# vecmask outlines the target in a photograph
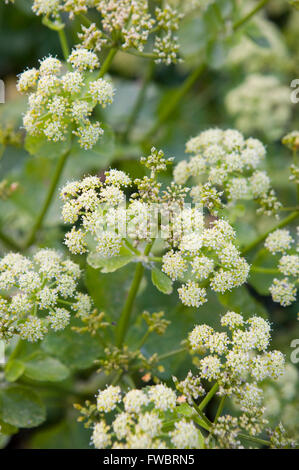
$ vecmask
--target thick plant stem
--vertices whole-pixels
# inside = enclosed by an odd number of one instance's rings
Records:
[[[269,441],[254,437],[255,436],[251,436],[241,433],[239,435],[240,439],[241,438],[250,442],[252,442],[261,445],[266,446],[270,446],[270,442]]]
[[[117,48],[111,48],[105,60],[102,65],[99,73],[98,78],[102,78],[107,72],[111,64],[113,59],[117,52],[118,51]]]
[[[124,132],[122,138],[126,141],[137,119],[141,109],[143,103],[145,98],[147,88],[153,74],[154,68],[155,65],[153,61],[150,61],[148,67],[147,71],[143,79],[141,87],[138,94],[137,98],[130,115]]]
[[[253,10],[252,10],[245,16],[236,22],[234,23],[233,28],[234,32],[236,30],[242,26],[249,20],[261,9],[267,4],[269,0],[261,0],[254,8]]]
[[[265,240],[270,233],[280,228],[282,228],[287,225],[294,220],[299,216],[299,211],[296,211],[292,213],[269,230],[263,234],[259,236],[252,242],[243,248],[241,253],[243,255],[250,251],[254,248],[260,243]]]
[[[191,75],[186,78],[182,85],[174,96],[172,100],[169,101],[168,105],[165,105],[164,109],[153,126],[149,130],[141,139],[142,142],[146,141],[154,135],[158,130],[161,125],[166,121],[176,108],[182,99],[195,83],[197,79],[203,72],[207,67],[207,63],[202,63],[193,71]],[[235,32],[255,15],[269,0],[263,0],[258,3],[254,9],[249,12],[246,16],[239,20],[234,23],[233,28],[233,32]]]
[[[119,348],[122,347],[129,325],[134,301],[136,297],[142,278],[144,271],[144,266],[142,262],[138,262],[136,268],[132,283],[129,292],[123,309],[121,313],[116,332],[116,343]],[[153,242],[150,242],[145,249],[144,255],[147,256],[151,249]]]
[[[198,406],[199,409],[202,410],[205,408],[205,407],[210,401],[217,391],[219,387],[218,383],[215,383],[206,396],[200,403]]]
[[[71,150],[70,149],[61,156],[58,161],[56,169],[54,174],[44,203],[31,232],[25,244],[25,248],[27,248],[33,244],[35,240],[38,231],[41,227],[47,212],[51,203],[52,199],[57,187],[60,177],[65,166],[66,162]]]
[[[164,108],[162,112],[155,123],[143,137],[141,141],[146,141],[154,135],[162,124],[164,123],[173,112],[181,101],[184,96],[188,92],[205,69],[207,64],[200,64],[184,82],[180,88],[177,91],[173,98],[168,103]]]
[[[223,409],[226,397],[225,395],[221,397],[219,405],[217,409],[214,421],[215,424],[220,416],[221,416]]]
[[[65,61],[67,61],[70,54],[70,52],[66,35],[64,29],[59,29],[61,30],[58,30],[59,39],[60,41],[61,47]]]

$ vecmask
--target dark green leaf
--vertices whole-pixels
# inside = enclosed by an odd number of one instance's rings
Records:
[[[32,389],[25,387],[14,385],[12,385],[1,391],[1,418],[10,425],[22,428],[31,428],[39,425],[46,419],[46,411],[44,406],[37,394]]]
[[[12,382],[16,381],[24,372],[25,368],[24,364],[20,361],[16,359],[12,359],[6,364],[5,371],[5,377],[7,381]]]
[[[161,271],[157,268],[155,266],[152,270],[151,278],[153,283],[157,288],[160,291],[165,294],[171,294],[173,289],[172,286],[172,280]]]

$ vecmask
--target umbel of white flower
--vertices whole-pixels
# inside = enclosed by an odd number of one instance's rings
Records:
[[[147,0],[82,0],[78,1],[70,0],[34,0],[32,9],[37,15],[41,15],[55,22],[61,23],[60,12],[67,12],[71,20],[77,15],[86,14],[89,9],[97,9],[99,26],[93,23],[88,27],[82,26],[82,32],[79,36],[84,47],[90,50],[98,51],[105,47],[112,47],[117,36],[119,47],[124,50],[134,49],[140,52],[143,51],[151,36],[153,45],[152,52],[156,57],[156,62],[162,62],[168,64],[178,61],[178,52],[179,48],[176,35],[182,15],[174,8],[167,4],[163,6],[158,5],[153,10]]]
[[[185,202],[188,191],[173,183],[163,192],[156,177],[157,173],[165,170],[171,160],[165,160],[163,152],[153,148],[150,156],[140,160],[151,172],[151,176],[133,182],[137,185],[137,192],[132,195],[126,207],[124,189],[132,184],[131,179],[124,172],[112,169],[106,172],[104,182],[95,176],[89,176],[80,181],[69,182],[61,191],[61,196],[64,202],[62,213],[64,221],[69,224],[77,224],[66,234],[65,243],[71,252],[75,254],[93,251],[102,258],[117,256],[122,248],[128,249],[132,244],[143,249],[143,245],[157,236],[161,238],[164,246],[164,254],[162,258],[162,270],[173,281],[177,280],[183,283],[178,289],[179,296],[183,304],[187,306],[198,307],[207,301],[206,287],[210,286],[214,291],[222,293],[245,283],[249,272],[249,265],[241,255],[236,245],[236,233],[225,219],[218,219],[208,225],[201,208],[185,206]],[[152,224],[158,219],[154,217],[158,206],[161,217],[158,235],[152,232]]]
[[[266,154],[265,146],[257,139],[251,138],[245,139],[239,131],[233,129],[223,130],[216,128],[204,131],[197,136],[189,140],[186,145],[186,152],[193,154],[189,161],[184,160],[177,164],[174,170],[174,179],[176,183],[184,185],[191,176],[194,182],[190,194],[195,202],[200,200],[211,212],[217,213],[218,209],[224,205],[230,206],[239,200],[254,199],[259,203],[258,213],[264,213],[268,215],[275,214],[281,205],[270,186],[270,180],[266,172],[260,168]]]
[[[87,316],[92,308],[92,301],[88,295],[78,292],[77,286],[80,275],[80,267],[69,259],[64,259],[60,253],[51,249],[42,249],[37,251],[32,260],[20,254],[10,253],[0,260],[0,290],[5,293],[5,297],[0,297],[0,339],[8,340],[15,334],[19,334],[22,339],[34,342],[42,339],[49,329],[56,331],[64,329],[69,324],[71,311],[82,317]]]
[[[97,142],[103,132],[99,122],[91,122],[90,117],[96,105],[104,107],[112,102],[114,93],[111,83],[101,78],[90,81],[87,73],[93,71],[99,67],[99,62],[96,54],[83,48],[78,48],[73,50],[68,60],[74,70],[63,73],[63,64],[57,59],[51,56],[41,60],[39,69],[30,69],[22,73],[19,77],[17,87],[19,92],[28,94],[28,102],[29,108],[23,118],[23,125],[29,135],[46,138],[51,141],[57,142],[65,140],[72,133],[77,136],[80,146],[86,150],[91,149]]]
[[[291,235],[289,230],[285,229],[278,229],[268,235],[265,241],[265,247],[270,253],[282,255],[281,256],[278,263],[278,270],[281,275],[281,279],[274,278],[273,282],[269,289],[272,296],[273,301],[276,302],[285,307],[290,305],[296,301],[297,291],[296,282],[298,282],[299,272],[299,254],[298,256],[299,246],[298,241],[296,248],[294,239]],[[297,227],[297,236],[299,239],[299,227]]]
[[[98,392],[96,400],[95,422],[92,434],[92,443],[97,449],[110,448],[116,449],[135,448],[196,448],[200,445],[198,428],[192,420],[192,407],[197,399],[208,393],[204,385],[207,381],[217,384],[218,389],[217,394],[222,397],[230,397],[238,407],[237,418],[229,415],[222,416],[210,430],[213,439],[208,438],[207,447],[217,447],[219,439],[222,443],[222,447],[237,448],[242,446],[238,434],[244,432],[252,436],[257,436],[263,432],[268,424],[264,416],[264,393],[260,385],[266,380],[278,380],[284,372],[284,357],[281,352],[269,350],[271,328],[268,321],[255,315],[246,320],[241,313],[227,312],[221,319],[221,324],[225,331],[219,332],[205,324],[195,326],[188,339],[194,363],[198,369],[197,375],[189,371],[185,379],[181,381],[173,377],[174,384],[179,394],[179,398],[175,391],[162,383],[140,389],[132,389],[124,394],[119,386],[109,386]],[[180,403],[185,401],[190,405],[190,416],[186,418],[180,415]]]

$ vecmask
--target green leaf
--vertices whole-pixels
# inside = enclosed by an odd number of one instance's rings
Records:
[[[102,273],[109,273],[114,272],[133,261],[136,257],[133,255],[123,255],[106,258],[101,257],[98,253],[93,252],[88,255],[87,262],[95,269],[101,268]]]
[[[18,432],[18,428],[9,424],[4,422],[4,421],[0,419],[0,434],[9,435],[10,435],[14,434]]]
[[[152,282],[158,290],[165,294],[171,294],[173,290],[172,286],[172,282],[170,278],[167,276],[161,271],[157,268],[155,266],[152,270],[152,272],[151,276]]]
[[[25,140],[25,148],[31,155],[40,157],[53,158],[58,157],[65,153],[70,149],[71,143],[71,138],[69,133],[64,141],[58,142],[49,141],[46,137],[41,135],[39,136],[32,136],[27,133]]]
[[[270,43],[268,38],[265,35],[257,23],[251,23],[248,27],[246,31],[246,36],[253,42],[257,45],[262,48],[269,48],[271,47],[271,43]]]
[[[218,294],[218,298],[222,305],[226,306],[229,309],[243,314],[244,318],[247,319],[254,314],[258,314],[260,316],[264,318],[268,317],[267,311],[260,302],[257,301],[250,293],[246,287],[242,286],[241,287],[234,289],[230,292],[228,291],[223,294]]]
[[[37,352],[32,355],[32,357],[27,359],[24,364],[25,369],[24,376],[32,380],[41,381],[54,382],[58,382],[66,379],[69,375],[69,369],[57,359],[49,356],[41,352]]]
[[[11,359],[6,365],[5,370],[5,377],[8,382],[13,382],[17,380],[24,372],[25,368],[24,364],[20,361],[15,359]]]
[[[84,369],[93,365],[95,360],[98,359],[102,352],[102,348],[97,339],[91,337],[89,333],[79,333],[75,332],[70,329],[63,330],[65,331],[49,333],[41,344],[42,348],[50,355],[56,357],[62,361],[65,365],[71,369]]]
[[[190,417],[194,415],[195,411],[194,410],[189,404],[185,402],[176,407],[177,412],[181,414],[186,417]]]
[[[22,386],[12,385],[1,391],[0,398],[1,396],[1,405],[0,409],[1,413],[1,418],[10,425],[22,428],[30,428],[35,427],[42,423],[46,418],[46,412],[45,407],[37,394],[32,389]]]

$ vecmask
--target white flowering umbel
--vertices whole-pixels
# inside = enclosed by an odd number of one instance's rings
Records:
[[[55,142],[66,140],[72,134],[78,137],[79,145],[86,150],[90,149],[96,144],[103,132],[99,122],[91,122],[90,117],[94,109],[98,104],[104,107],[112,102],[114,93],[111,83],[101,78],[92,80],[88,77],[88,73],[93,71],[99,67],[99,61],[95,53],[83,48],[73,49],[68,61],[74,67],[72,71],[64,73],[62,63],[56,58],[49,56],[41,61],[39,69],[30,69],[22,73],[19,77],[17,88],[19,92],[28,94],[28,100],[29,108],[23,118],[23,124],[28,134],[37,137],[42,137]]]
[[[277,77],[272,75],[265,75],[253,74],[247,76],[243,83],[228,93],[225,101],[228,112],[235,117],[236,126],[245,133],[263,132],[269,139],[276,139],[281,137],[291,116],[291,103],[288,86],[283,86]]]
[[[175,391],[163,384],[154,385],[140,390],[132,389],[123,395],[119,386],[109,386],[97,394],[96,423],[93,428],[92,441],[96,448],[132,449],[143,448],[147,449],[180,448],[199,448],[199,432],[194,423],[182,418],[176,423],[169,426],[167,431],[163,431],[164,423],[176,415],[177,397]]]
[[[189,343],[192,351],[201,355],[196,363],[199,370],[198,379],[205,379],[212,382],[217,381],[219,388],[218,395],[236,396],[242,410],[248,413],[255,407],[259,407],[261,403],[261,390],[257,388],[257,384],[268,378],[276,380],[284,373],[284,355],[278,351],[268,351],[270,340],[270,323],[259,316],[252,316],[246,322],[242,315],[234,312],[227,312],[221,319],[221,325],[230,331],[218,333],[208,325],[197,325],[189,335]],[[200,394],[202,390],[200,385]]]
[[[64,204],[62,213],[65,223],[76,224],[66,235],[65,242],[72,253],[76,254],[91,251],[98,257],[107,258],[119,255],[122,248],[128,250],[128,246],[138,248],[154,238],[162,238],[163,244],[162,271],[174,281],[179,280],[182,284],[178,289],[179,296],[183,304],[187,306],[198,307],[207,301],[206,287],[210,287],[216,292],[225,292],[245,283],[249,272],[249,265],[241,255],[236,245],[236,233],[225,219],[219,219],[207,225],[200,206],[191,207],[185,204],[188,189],[174,183],[161,192],[161,183],[156,179],[159,172],[165,171],[168,165],[172,163],[172,159],[165,160],[163,152],[153,148],[149,156],[140,160],[151,171],[150,175],[134,181],[138,191],[133,193],[126,208],[124,189],[132,184],[131,179],[124,172],[112,169],[106,172],[104,183],[97,177],[87,177],[82,180],[69,183],[62,189],[61,194]]]
[[[182,15],[172,5],[157,6],[152,9],[147,0],[34,0],[33,10],[36,14],[61,24],[60,12],[67,12],[72,20],[77,15],[88,13],[89,9],[95,8],[98,12],[99,25],[92,23],[89,27],[82,26],[82,32],[79,36],[84,47],[94,50],[100,50],[104,47],[113,47],[117,41],[118,47],[124,50],[132,49],[142,53],[147,44],[153,43],[152,49],[148,51],[152,53],[156,61],[168,64],[178,61],[178,52],[179,48],[176,35]]]
[[[297,293],[296,283],[298,283],[299,273],[299,243],[296,248],[295,241],[288,229],[278,229],[268,235],[265,241],[265,248],[272,254],[279,254],[280,258],[278,262],[278,270],[281,275],[281,278],[274,278],[273,282],[269,289],[272,296],[273,301],[276,302],[285,307],[290,305],[296,301]],[[297,227],[297,238],[299,234],[299,227]]]
[[[38,250],[31,260],[20,254],[10,253],[0,260],[0,289],[5,296],[0,298],[0,339],[9,340],[14,334],[18,334],[22,339],[34,342],[42,339],[49,329],[56,331],[64,329],[70,321],[70,311],[74,310],[79,316],[87,313],[81,307],[80,301],[85,294],[77,292],[77,286],[80,275],[80,267],[69,259],[65,259],[57,251],[49,249]]]
[[[240,200],[256,200],[260,206],[257,212],[269,215],[277,212],[281,205],[270,186],[270,180],[266,172],[260,169],[261,164],[267,154],[264,145],[257,139],[251,138],[245,139],[239,131],[231,129],[225,130],[216,128],[204,131],[196,137],[190,139],[186,145],[186,152],[193,154],[189,161],[183,160],[175,167],[174,174],[175,183],[184,185],[191,176],[196,184],[192,188],[190,194],[195,202],[200,201],[213,213],[217,214],[219,207],[230,206]]]

